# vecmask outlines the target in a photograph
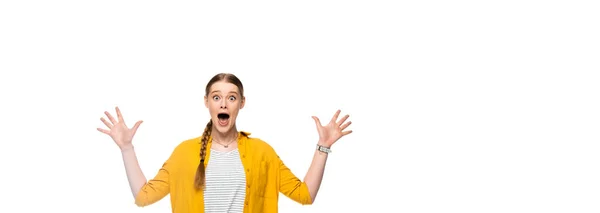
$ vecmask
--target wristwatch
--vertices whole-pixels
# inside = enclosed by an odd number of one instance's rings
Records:
[[[332,152],[330,148],[322,146],[318,144],[317,145],[317,150],[321,152],[327,153],[331,153]]]

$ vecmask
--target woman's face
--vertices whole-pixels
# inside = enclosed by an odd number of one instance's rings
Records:
[[[214,83],[210,88],[208,95],[204,97],[206,106],[209,110],[214,128],[221,133],[228,133],[235,125],[235,123],[239,110],[243,108],[245,100],[241,95],[237,86],[231,83],[224,81],[220,81]]]

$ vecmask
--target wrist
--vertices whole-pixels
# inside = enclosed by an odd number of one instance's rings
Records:
[[[316,147],[316,150],[322,153],[328,154],[332,152],[329,146],[325,146],[318,143]]]
[[[133,150],[134,146],[131,144],[127,144],[129,145],[125,145],[121,147],[120,148],[121,152],[125,152],[128,151]]]
[[[317,144],[318,146],[322,146],[327,148],[331,148],[331,145],[333,145],[324,141],[319,140]]]

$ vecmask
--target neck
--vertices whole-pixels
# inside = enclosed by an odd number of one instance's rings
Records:
[[[213,140],[215,140],[219,142],[226,143],[236,139],[238,136],[238,132],[234,125],[228,132],[222,133],[216,130],[216,128],[213,128],[212,132],[211,136],[212,135]]]

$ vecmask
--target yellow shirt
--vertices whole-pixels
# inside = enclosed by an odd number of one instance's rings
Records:
[[[278,197],[280,192],[291,199],[303,205],[308,205],[312,202],[307,185],[294,175],[284,164],[271,146],[259,139],[249,137],[250,133],[246,132],[238,132],[238,147],[240,156],[246,175],[246,192],[244,213],[278,213]],[[197,168],[200,162],[201,137],[185,140],[177,146],[154,178],[148,181],[142,188],[136,197],[135,204],[141,207],[155,203],[170,194],[172,213],[195,213],[204,212],[204,205],[203,192],[194,188],[194,180]],[[212,144],[212,137],[207,144],[205,167],[210,159],[210,148]]]

